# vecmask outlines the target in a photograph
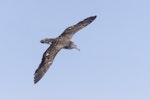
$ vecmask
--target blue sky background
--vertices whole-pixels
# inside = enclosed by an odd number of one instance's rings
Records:
[[[150,0],[73,0],[75,1],[67,0],[23,0],[0,0],[0,43],[1,49],[0,56],[0,80],[0,98],[3,100],[150,100]],[[49,37],[56,37],[63,32],[65,28],[75,24],[85,18],[94,15],[98,15],[97,19],[87,27],[77,33],[72,39],[78,46],[81,50],[80,52],[76,50],[61,50],[54,60],[54,63],[39,83],[35,85],[33,83],[33,75],[40,62],[44,51],[47,49],[48,45],[39,43],[41,39]]]

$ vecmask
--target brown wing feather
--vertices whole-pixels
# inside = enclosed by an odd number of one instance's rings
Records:
[[[53,61],[56,55],[60,50],[60,49],[62,49],[57,46],[53,44],[45,51],[45,54],[44,52],[42,60],[39,66],[35,72],[34,77],[34,83],[36,84],[44,75],[52,64]]]
[[[72,37],[76,32],[90,24],[91,22],[95,20],[96,16],[92,16],[90,17],[89,17],[85,19],[82,21],[81,21],[75,25],[69,27],[65,29],[65,31],[58,37],[62,37],[67,39],[71,39]]]

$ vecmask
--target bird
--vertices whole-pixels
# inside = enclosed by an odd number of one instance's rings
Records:
[[[39,67],[35,70],[34,77],[34,84],[36,84],[45,74],[49,68],[52,64],[54,60],[54,59],[58,52],[62,49],[75,49],[80,50],[77,46],[72,40],[71,42],[71,39],[75,33],[88,25],[95,20],[97,16],[91,16],[79,22],[78,23],[67,28],[57,37],[55,38],[46,38],[41,40],[40,42],[45,44],[49,44],[50,45],[46,51],[44,52],[40,65],[39,63]]]

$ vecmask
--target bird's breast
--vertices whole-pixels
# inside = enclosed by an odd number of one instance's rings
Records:
[[[68,46],[70,42],[68,39],[66,39],[60,38],[58,41],[58,45],[62,45],[64,47]]]

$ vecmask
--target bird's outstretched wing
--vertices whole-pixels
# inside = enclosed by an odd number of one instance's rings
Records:
[[[81,21],[75,25],[69,27],[64,30],[64,32],[58,37],[62,37],[67,39],[71,39],[72,37],[76,32],[90,24],[91,22],[95,20],[96,16],[92,16],[87,18],[82,21]]]
[[[44,75],[52,64],[55,57],[58,52],[60,51],[61,47],[54,45],[56,44],[51,44],[51,46],[44,52],[42,60],[39,66],[35,72],[34,75],[34,83],[36,84]]]

